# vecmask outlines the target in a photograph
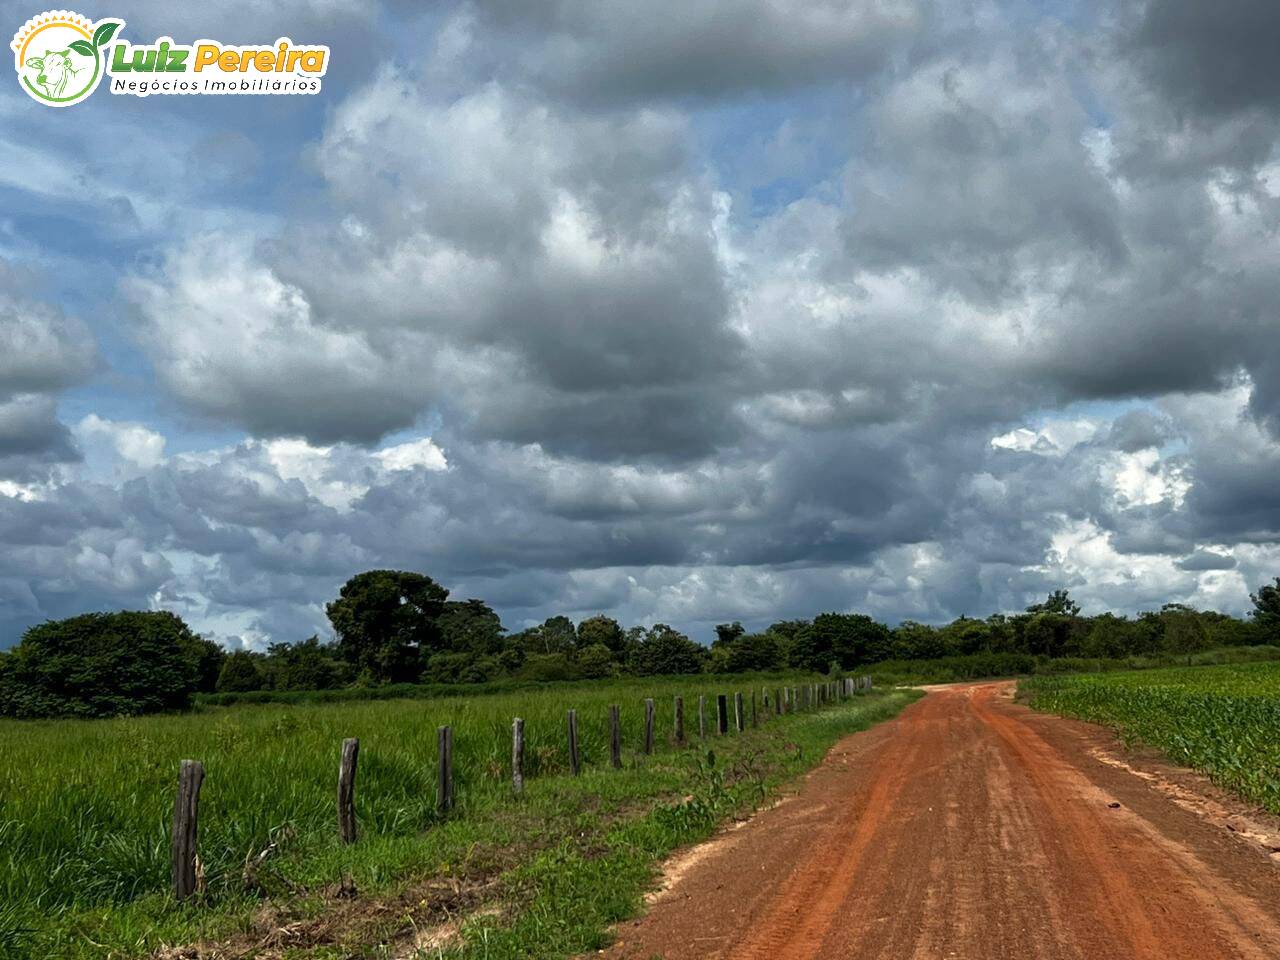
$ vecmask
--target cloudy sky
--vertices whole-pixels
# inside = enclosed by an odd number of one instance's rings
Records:
[[[833,609],[932,621],[1013,609],[1063,585],[1090,611],[1149,609],[1176,600],[1240,613],[1256,585],[1280,573],[1280,8],[1274,0],[1107,2],[920,0],[479,0],[461,5],[287,0],[274,4],[80,3],[80,14],[126,19],[126,39],[328,42],[334,53],[318,97],[116,97],[105,91],[66,111],[37,106],[10,80],[0,86],[0,646],[37,621],[96,609],[166,607],[232,647],[326,632],[322,605],[351,573],[377,566],[422,570],[462,597],[486,597],[514,629],[556,613],[675,623],[705,641],[718,620],[758,623]],[[3,1],[6,32],[40,10]]]

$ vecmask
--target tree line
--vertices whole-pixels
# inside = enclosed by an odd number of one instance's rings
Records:
[[[943,626],[906,621],[892,628],[864,614],[829,612],[804,620],[783,620],[751,633],[738,622],[718,624],[709,648],[665,624],[627,628],[603,613],[575,622],[561,615],[515,633],[505,630],[497,613],[480,599],[450,600],[448,590],[425,574],[377,569],[353,576],[326,609],[336,640],[328,644],[314,636],[297,643],[272,643],[264,652],[224,651],[218,644],[195,635],[177,615],[165,612],[93,613],[31,627],[13,650],[0,655],[0,714],[19,717],[66,716],[93,717],[181,709],[199,692],[299,691],[403,683],[478,683],[505,678],[544,681],[635,676],[789,670],[837,673],[888,661],[914,661],[982,654],[1013,654],[1046,657],[1116,658],[1160,653],[1189,654],[1210,648],[1280,642],[1280,577],[1254,594],[1252,615],[1244,619],[1174,603],[1131,617],[1107,613],[1086,617],[1064,589],[1019,613],[957,619]]]

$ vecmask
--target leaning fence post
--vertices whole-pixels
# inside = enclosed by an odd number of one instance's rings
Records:
[[[522,718],[513,718],[512,764],[512,773],[513,787],[516,793],[522,793],[524,782],[524,722]]]
[[[717,727],[719,735],[726,735],[728,730],[728,716],[727,695],[721,694],[717,696]]]
[[[618,705],[610,705],[610,738],[611,764],[616,769],[622,767],[621,756],[621,738],[620,709]]]
[[[647,755],[653,754],[654,746],[654,731],[655,709],[654,700],[647,697],[644,701],[645,709],[644,752]]]
[[[567,713],[567,717],[569,752],[570,766],[572,774],[576,777],[580,772],[580,761],[578,743],[577,718],[576,710],[570,709]]]
[[[176,898],[181,901],[193,895],[197,887],[197,853],[198,807],[199,794],[204,777],[204,766],[196,760],[181,760],[180,770],[172,824],[171,849],[173,890]]]
[[[699,739],[705,739],[706,735],[706,699],[705,695],[699,695],[698,702],[698,721]]]
[[[453,740],[451,727],[446,725],[438,727],[438,766],[437,789],[437,807],[440,813],[446,813],[454,807],[453,756]]]
[[[676,696],[674,699],[674,738],[676,744],[681,745],[685,742],[684,723],[684,701],[682,696]]]

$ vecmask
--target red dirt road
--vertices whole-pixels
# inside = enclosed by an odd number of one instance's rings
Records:
[[[658,896],[647,915],[618,929],[619,941],[606,955],[633,960],[722,957],[734,960],[948,960],[1199,960],[1280,958],[1280,866],[1263,846],[1233,834],[1224,824],[1170,798],[1171,791],[1114,759],[1113,740],[1098,728],[1036,713],[1011,701],[1011,684],[985,684],[934,691],[890,722],[843,740],[803,783],[797,795],[673,864],[671,887]]]

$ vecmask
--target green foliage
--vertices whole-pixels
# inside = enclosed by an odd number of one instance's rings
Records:
[[[278,643],[270,645],[260,664],[268,688],[276,690],[320,690],[333,689],[349,683],[353,677],[353,670],[345,660],[339,658],[337,649],[331,645],[322,644],[317,636],[313,636],[299,643]]]
[[[857,614],[826,613],[818,615],[808,627],[797,632],[791,648],[791,665],[797,668],[819,672],[825,670],[834,658],[845,669],[888,658],[890,650],[890,634],[887,627],[868,616]]]
[[[1264,631],[1271,642],[1280,637],[1280,577],[1276,577],[1274,583],[1261,586],[1256,594],[1251,594],[1250,598],[1253,604],[1252,616],[1255,623]]]
[[[603,615],[598,615],[583,620],[577,626],[577,646],[584,649],[596,645],[604,645],[615,659],[620,661],[625,660],[629,650],[626,634],[616,619]]]
[[[694,674],[702,671],[708,658],[707,649],[665,624],[656,624],[641,636],[631,657],[632,672],[639,676]]]
[[[402,571],[374,570],[355,575],[342,586],[338,599],[327,605],[327,613],[337,635],[340,652],[353,666],[376,682],[401,682],[417,680],[423,659],[441,646],[440,620],[449,592],[426,575]]]
[[[0,658],[0,714],[17,717],[101,717],[179,709],[188,706],[194,693],[200,689],[211,658],[207,643],[194,635],[180,618],[170,612],[123,612],[110,614],[94,613],[38,625],[27,630],[17,648]]]
[[[464,651],[479,655],[495,655],[501,651],[504,629],[498,616],[486,603],[476,598],[463,601],[446,601],[438,621],[442,644],[445,649],[455,652]]]
[[[1034,679],[1023,684],[1035,707],[1111,726],[1128,739],[1161,748],[1173,761],[1200,769],[1223,786],[1280,814],[1280,663],[1271,662],[1197,668]]]
[[[258,665],[258,658],[248,651],[237,651],[230,654],[225,658],[217,683],[217,692],[234,693],[252,691],[263,689],[267,680]]]

